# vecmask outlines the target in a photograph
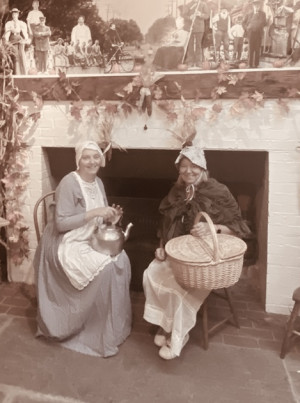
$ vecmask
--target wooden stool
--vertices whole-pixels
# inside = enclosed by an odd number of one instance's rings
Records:
[[[300,332],[295,330],[294,328],[295,322],[298,316],[300,309],[300,287],[294,291],[292,298],[294,301],[294,305],[289,319],[287,323],[286,331],[284,336],[282,345],[281,349],[280,358],[284,358],[287,352],[292,337],[295,336],[300,336]]]
[[[230,314],[223,319],[219,321],[210,328],[208,328],[208,315],[207,311],[208,303],[208,299],[207,297],[202,305],[200,312],[202,312],[202,327],[203,347],[206,351],[208,348],[209,340],[209,336],[214,333],[222,326],[228,322],[232,322],[237,328],[241,328],[238,321],[238,317],[233,305],[232,300],[231,293],[229,288],[223,288],[223,295],[218,291],[212,291],[213,294],[219,298],[226,300],[229,306],[230,310]]]

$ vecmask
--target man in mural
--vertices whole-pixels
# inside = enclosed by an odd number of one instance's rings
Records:
[[[28,13],[26,21],[27,21],[28,31],[31,39],[33,36],[33,30],[36,26],[40,24],[40,17],[43,17],[44,15],[39,9],[39,1],[37,0],[33,0],[32,5],[32,10]]]
[[[47,72],[48,59],[50,48],[50,43],[49,39],[51,35],[51,31],[49,27],[45,25],[46,19],[44,16],[40,16],[40,24],[33,28],[33,36],[35,45],[35,49],[34,53],[35,55],[36,65],[38,72],[43,73]]]
[[[108,30],[106,31],[105,38],[105,46],[106,50],[108,53],[108,60],[110,60],[116,51],[118,46],[119,46],[123,43],[116,29],[116,25],[113,23],[111,23]],[[117,52],[115,56],[116,57],[116,61],[118,64],[119,58],[119,53],[121,52]]]
[[[203,60],[203,53],[202,42],[205,30],[205,22],[209,17],[209,10],[207,5],[204,0],[192,0],[191,2],[186,4],[183,9],[182,15],[185,19],[189,21],[189,38],[186,55],[186,61],[189,67],[200,67]]]
[[[229,37],[230,33],[231,21],[229,13],[227,9],[223,8],[220,12],[214,16],[212,20],[213,26],[213,32],[215,39],[215,46],[216,58],[218,62],[221,58],[229,61]],[[221,45],[223,45],[223,54],[222,57],[220,53]]]
[[[80,15],[78,19],[78,24],[74,27],[73,28],[71,34],[71,40],[75,45],[78,41],[81,46],[83,42],[88,43],[88,41],[92,39],[91,34],[90,28],[85,24],[85,20],[84,16]]]
[[[233,57],[234,60],[241,60],[243,48],[244,38],[244,29],[242,25],[243,16],[239,15],[234,22],[234,23],[230,29],[230,37],[233,41],[234,50]]]
[[[246,15],[243,21],[243,27],[247,36],[249,45],[248,58],[249,68],[258,68],[259,64],[261,49],[262,40],[265,27],[267,23],[265,11],[262,11],[263,1],[261,0],[253,0],[252,3],[253,6],[251,11]]]

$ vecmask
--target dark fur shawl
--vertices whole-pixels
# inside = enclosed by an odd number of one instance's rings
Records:
[[[161,229],[159,234],[164,244],[169,240],[175,237],[189,233],[193,225],[196,214],[201,211],[206,212],[215,224],[225,225],[231,229],[235,234],[241,238],[248,238],[252,236],[250,229],[242,218],[240,209],[235,199],[227,187],[211,177],[207,182],[202,182],[195,187],[195,193],[193,198],[190,202],[185,201],[186,195],[186,189],[185,185],[174,184],[169,193],[161,202],[159,209],[160,213],[163,215]]]

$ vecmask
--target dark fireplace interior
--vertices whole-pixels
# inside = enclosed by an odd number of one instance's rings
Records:
[[[142,280],[143,272],[154,257],[154,251],[158,245],[157,230],[160,218],[158,211],[159,204],[177,178],[177,172],[174,162],[178,154],[177,150],[131,149],[127,151],[113,150],[112,160],[106,164],[108,165],[100,170],[100,174],[105,186],[109,202],[119,204],[123,207],[125,213],[121,224],[124,228],[130,221],[134,224],[128,240],[125,244],[125,249],[130,259],[132,267],[132,274],[131,289],[137,291],[142,291]],[[267,152],[245,151],[223,151],[207,150],[206,155],[207,163],[210,175],[228,186],[240,205],[243,216],[248,220],[252,230],[256,233],[258,211],[261,202],[257,200],[257,195],[264,185],[265,169],[267,157]],[[75,153],[73,148],[54,148],[45,148],[49,161],[51,174],[57,183],[66,174],[75,169]],[[253,264],[257,258],[258,250],[256,243],[250,242],[245,259],[249,264]]]

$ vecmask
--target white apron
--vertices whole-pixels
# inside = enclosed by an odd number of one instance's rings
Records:
[[[89,240],[94,230],[96,224],[102,222],[102,218],[98,217],[91,220],[83,226],[68,232],[64,235],[58,249],[58,257],[64,271],[71,283],[76,289],[81,290],[90,283],[109,262],[117,259],[96,251],[90,246]],[[80,185],[86,205],[86,210],[88,211],[95,208],[105,206],[102,194],[96,180],[91,183],[83,181],[75,171],[74,174]]]

